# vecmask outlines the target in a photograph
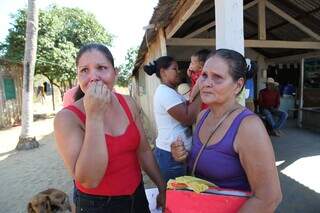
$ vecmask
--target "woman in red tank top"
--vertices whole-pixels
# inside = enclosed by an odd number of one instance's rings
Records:
[[[165,183],[161,177],[159,169],[145,136],[139,116],[137,107],[132,98],[111,92],[116,78],[112,55],[106,46],[99,44],[88,44],[81,48],[76,59],[79,88],[75,96],[75,103],[61,110],[56,116],[54,123],[55,133],[58,150],[75,182],[75,196],[76,212],[150,212],[144,190],[140,165],[158,187],[160,193],[157,199],[159,205],[164,207]]]

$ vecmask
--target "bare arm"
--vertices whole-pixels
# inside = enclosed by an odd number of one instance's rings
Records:
[[[54,123],[55,134],[58,150],[63,159],[66,166],[69,172],[75,180],[79,181],[84,187],[91,188],[96,187],[102,178],[107,166],[106,157],[106,149],[103,131],[103,125],[97,120],[88,118],[85,125],[85,133],[78,122],[77,123],[75,116],[70,112],[63,110],[56,115]]]
[[[195,121],[198,114],[200,112],[200,108],[201,102],[200,96],[198,96],[193,102],[189,104],[183,103],[174,106],[168,110],[168,113],[174,118],[181,123],[185,125],[191,125],[196,122]]]
[[[242,207],[239,212],[259,212],[263,213],[274,212],[282,198],[281,190],[277,170],[275,164],[275,159],[273,149],[268,135],[260,119],[255,116],[251,116],[244,119],[239,129],[234,145],[235,150],[239,153],[240,160],[248,178],[253,195]]]
[[[103,115],[107,107],[107,103],[105,97],[110,97],[110,93],[106,94],[106,88],[101,85],[101,88],[96,90],[103,92],[98,95],[89,91],[85,94],[88,97],[84,97],[84,103],[86,111],[86,116],[85,131],[82,126],[80,122],[73,113],[67,110],[63,110],[56,115],[54,125],[56,139],[58,150],[64,161],[69,171],[72,175],[74,179],[81,183],[84,187],[91,188],[95,188],[100,182],[106,170],[108,162],[108,155],[104,133]],[[95,92],[95,89],[90,90]]]
[[[188,156],[188,152],[185,148],[183,141],[182,141],[179,139],[178,139],[172,143],[171,144],[171,151],[172,157],[173,157],[175,161],[179,162],[186,163],[187,158]],[[202,110],[197,117],[197,122],[195,123],[198,123],[200,118],[202,117],[206,110]]]

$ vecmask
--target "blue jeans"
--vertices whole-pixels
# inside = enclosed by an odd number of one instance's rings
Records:
[[[283,127],[287,119],[288,115],[286,112],[276,109],[263,109],[262,112],[262,114],[266,116],[266,119],[268,123],[272,128],[273,129],[279,129]],[[275,119],[276,118],[278,119]]]
[[[160,149],[156,147],[154,151],[154,154],[158,164],[159,165],[161,174],[163,178],[166,182],[170,179],[173,179],[177,177],[186,175],[186,165],[183,163],[178,162],[174,160],[170,152]]]

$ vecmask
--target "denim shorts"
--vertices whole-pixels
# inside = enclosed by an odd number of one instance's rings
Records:
[[[154,150],[154,154],[158,164],[160,168],[160,171],[164,180],[167,182],[169,179],[173,179],[177,177],[186,175],[186,165],[183,163],[182,163],[175,161],[170,152],[160,149],[157,146]]]
[[[76,213],[135,213],[150,213],[149,206],[146,196],[144,187],[142,182],[137,188],[133,195],[123,196],[104,196],[92,195],[84,193],[75,188],[75,195]]]

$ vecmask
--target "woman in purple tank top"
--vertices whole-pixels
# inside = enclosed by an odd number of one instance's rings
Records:
[[[279,180],[275,163],[274,153],[270,139],[261,120],[252,112],[238,104],[236,98],[241,92],[245,84],[247,65],[244,57],[239,53],[235,51],[226,49],[220,49],[210,54],[204,66],[202,74],[198,81],[202,102],[208,105],[208,109],[201,112],[198,117],[196,128],[193,135],[193,142],[191,151],[187,152],[184,147],[182,141],[177,141],[173,143],[171,147],[173,156],[176,161],[186,162],[190,172],[194,169],[194,175],[201,178],[212,182],[220,187],[246,191],[251,191],[254,195],[241,207],[240,212],[274,212],[281,200],[282,196]]]

